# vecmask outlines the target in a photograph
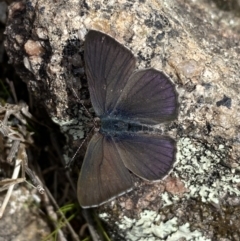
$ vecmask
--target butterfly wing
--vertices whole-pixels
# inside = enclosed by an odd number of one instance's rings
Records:
[[[108,111],[112,110],[116,104],[118,99],[130,76],[135,68],[135,64],[136,60],[131,51],[126,48],[111,37],[98,31],[90,30],[86,36],[85,43],[85,50],[84,54],[85,62],[86,66],[85,66],[88,82],[91,100],[92,104],[97,116],[101,117],[103,114],[107,115]]]
[[[110,116],[118,116],[124,119],[128,118],[128,119],[139,122],[145,124],[157,124],[161,122],[174,120],[177,116],[178,112],[178,96],[174,85],[168,76],[162,72],[155,69],[145,69],[138,71],[134,72],[130,78],[125,86],[117,103],[110,113]]]
[[[136,175],[146,180],[159,180],[169,173],[172,168],[175,161],[176,149],[175,141],[168,137],[158,136],[140,133],[134,133],[134,135],[127,134],[123,134],[115,138],[115,144],[117,148],[119,154],[126,167]]]
[[[108,136],[104,136],[100,133],[96,133],[91,139],[86,152],[84,160],[79,177],[77,187],[78,198],[80,205],[84,208],[93,207],[98,206],[108,201],[113,198],[131,190],[132,184],[131,176],[128,170],[124,165],[113,141],[112,137]]]

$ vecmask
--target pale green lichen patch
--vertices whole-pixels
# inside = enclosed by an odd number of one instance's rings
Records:
[[[181,238],[185,238],[185,240],[205,241],[209,240],[210,241],[210,239],[207,239],[201,235],[203,234],[197,230],[191,232],[189,228],[190,225],[187,223],[183,225],[179,227],[177,231],[170,236],[167,240],[168,241],[175,241],[180,239]]]
[[[67,164],[71,161],[73,156],[78,153],[77,152],[78,147],[83,143],[84,139],[89,132],[89,128],[84,126],[83,123],[87,122],[87,119],[89,122],[89,118],[83,115],[81,110],[78,110],[74,109],[72,113],[73,116],[75,116],[74,118],[70,119],[63,120],[58,118],[52,118],[55,123],[59,125],[61,132],[65,135],[67,143],[71,140],[72,143],[71,148],[67,145],[63,147],[63,153],[64,151],[63,157],[65,164]]]
[[[120,229],[124,230],[125,234],[124,240],[139,241],[175,241],[181,238],[185,238],[186,240],[197,241],[211,241],[204,237],[200,231],[196,230],[191,232],[188,222],[180,226],[178,219],[175,217],[165,222],[162,221],[161,215],[153,211],[146,210],[140,214],[140,218],[138,220],[127,218],[126,217],[122,219],[117,224]],[[102,219],[107,219],[108,217],[101,216]]]
[[[240,196],[240,191],[237,186],[240,182],[240,176],[235,169],[224,165],[228,156],[229,148],[221,144],[215,147],[189,138],[183,138],[178,141],[177,165],[175,167],[173,174],[182,180],[189,191],[183,195],[188,198],[192,197],[196,198],[200,197],[203,202],[208,202],[218,204],[220,198],[227,194]],[[162,197],[165,202],[165,206],[171,204],[175,200],[165,193],[163,193]]]

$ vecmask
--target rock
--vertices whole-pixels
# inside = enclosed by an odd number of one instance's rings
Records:
[[[226,11],[219,9],[213,2],[199,1],[122,1],[118,2],[112,1],[54,1],[34,0],[16,2],[10,5],[5,45],[10,60],[34,97],[36,105],[42,104],[54,122],[58,123],[62,131],[67,137],[67,144],[64,149],[66,162],[70,159],[91,127],[86,124],[92,121],[83,108],[79,106],[72,89],[76,91],[79,98],[87,103],[89,96],[84,70],[84,37],[89,29],[99,30],[110,35],[129,48],[137,58],[138,68],[154,67],[167,73],[176,85],[179,95],[180,108],[178,121],[173,122],[167,129],[169,134],[177,139],[178,146],[177,163],[170,175],[184,185],[185,194],[178,195],[166,193],[163,184],[148,183],[137,180],[135,190],[101,207],[99,211],[115,231],[120,228],[120,239],[127,234],[128,240],[138,240],[139,234],[129,234],[130,230],[141,231],[135,219],[143,215],[143,209],[154,211],[155,219],[149,219],[148,227],[151,227],[151,223],[159,221],[159,227],[169,227],[164,236],[165,240],[175,237],[185,237],[188,232],[197,240],[220,239],[226,237],[232,240],[239,231],[237,226],[233,225],[230,233],[219,218],[234,223],[236,219],[234,212],[228,217],[229,210],[237,210],[237,206],[231,206],[231,198],[239,200],[240,193],[239,189],[240,131],[239,127],[240,113],[240,75],[239,66],[240,42],[239,19],[233,9],[240,9],[238,3]],[[153,228],[141,233],[141,240],[160,240],[161,236],[155,238],[157,225]],[[218,221],[219,229],[214,226],[213,218]],[[142,196],[147,197],[147,201],[142,200]],[[131,223],[131,225],[126,225],[126,220]],[[81,159],[79,154],[75,159]],[[219,213],[213,212],[217,209]]]

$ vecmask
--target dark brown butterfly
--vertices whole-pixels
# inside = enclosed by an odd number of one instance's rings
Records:
[[[78,181],[78,199],[80,204],[83,208],[96,207],[132,189],[133,186],[132,175],[129,171],[145,180],[158,180],[164,177],[171,169],[175,160],[176,148],[175,141],[169,137],[161,136],[155,133],[150,133],[142,131],[144,126],[157,124],[176,119],[178,112],[178,98],[174,85],[169,78],[162,72],[152,68],[135,71],[136,60],[131,51],[126,48],[110,36],[95,30],[90,30],[86,36],[84,57],[91,100],[94,109],[101,122],[101,127],[99,132],[95,133],[88,146]]]

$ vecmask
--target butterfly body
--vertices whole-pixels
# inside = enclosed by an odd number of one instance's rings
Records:
[[[133,185],[132,176],[131,172],[143,179],[152,181],[159,180],[166,176],[172,168],[175,161],[176,151],[176,146],[175,141],[171,138],[166,136],[162,136],[155,132],[153,125],[176,119],[178,114],[178,97],[174,85],[168,76],[164,73],[153,68],[141,70],[135,70],[136,59],[130,51],[111,37],[98,31],[90,30],[86,36],[84,53],[86,74],[87,76],[91,100],[96,115],[100,118],[101,124],[99,132],[95,133],[89,143],[78,180],[78,199],[80,204],[83,208],[96,207],[132,189]]]
[[[101,124],[100,133],[108,135],[117,135],[125,132],[131,134],[129,133],[140,132],[154,132],[155,129],[151,126],[142,124],[137,122],[132,122],[127,120],[127,121],[123,119],[103,118],[101,120]]]

